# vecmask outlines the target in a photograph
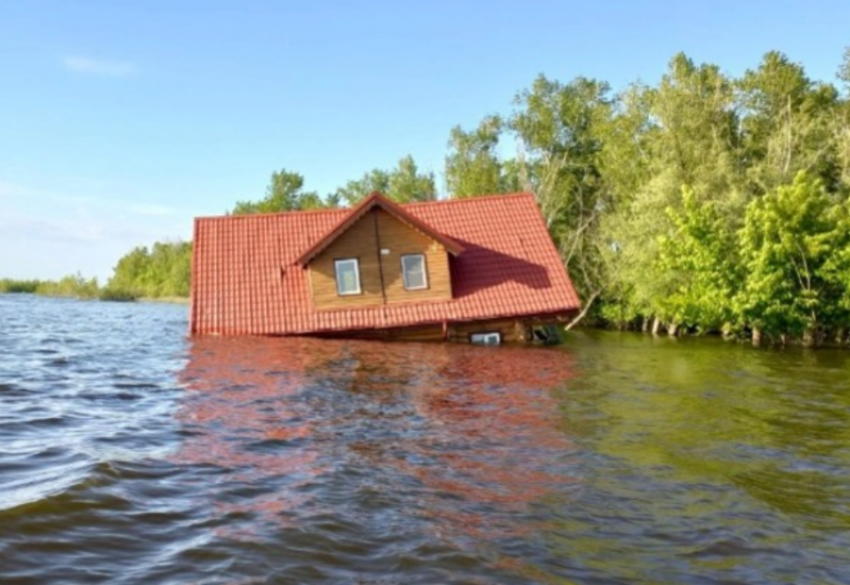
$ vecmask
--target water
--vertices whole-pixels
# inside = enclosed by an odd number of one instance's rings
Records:
[[[850,583],[850,351],[756,350],[711,340],[655,340],[635,335],[577,333],[563,349],[500,348],[287,339],[186,338],[186,307],[167,305],[89,303],[0,294],[0,583],[426,583],[695,583]]]

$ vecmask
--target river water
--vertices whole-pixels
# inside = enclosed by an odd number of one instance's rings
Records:
[[[711,339],[655,340],[634,334],[576,333],[563,348],[471,347],[457,345],[247,338],[187,338],[187,308],[173,305],[96,303],[0,294],[0,583],[349,583],[354,584],[539,583],[850,584],[850,351],[756,350]]]

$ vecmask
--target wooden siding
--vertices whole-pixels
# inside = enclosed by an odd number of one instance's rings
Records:
[[[336,309],[341,308],[380,305],[384,303],[379,264],[375,225],[372,213],[368,213],[339,237],[335,242],[315,258],[309,265],[310,279],[314,304],[318,308]],[[334,259],[357,258],[359,262],[361,294],[340,296],[337,291]]]
[[[389,250],[389,255],[381,255],[387,303],[419,301],[450,300],[452,296],[448,255],[444,247],[436,241],[385,212],[380,210],[377,215],[379,231],[380,248]],[[423,254],[425,258],[428,288],[419,290],[405,290],[402,273],[401,256],[407,254]]]
[[[321,337],[367,339],[389,341],[441,341],[446,340],[459,343],[469,343],[471,334],[497,332],[501,334],[501,343],[512,344],[532,343],[533,339],[532,331],[534,327],[549,324],[563,324],[570,316],[565,314],[561,316],[518,318],[520,319],[500,319],[455,323],[447,323],[445,327],[439,324],[394,328],[343,332],[321,335]]]
[[[335,309],[412,302],[448,300],[452,298],[448,253],[442,245],[382,210],[374,209],[353,225],[310,263],[309,268],[312,298],[316,309]],[[334,259],[358,258],[362,294],[340,296],[337,292]],[[428,289],[409,291],[404,289],[400,257],[405,254],[424,254],[426,261]],[[388,249],[390,254],[382,255],[380,249]]]

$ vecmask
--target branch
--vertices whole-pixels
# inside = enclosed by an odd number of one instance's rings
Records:
[[[593,303],[600,294],[602,290],[597,290],[592,294],[579,314],[569,323],[565,327],[565,331],[569,331],[579,323],[586,315]]]

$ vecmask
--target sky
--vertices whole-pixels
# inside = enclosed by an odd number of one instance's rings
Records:
[[[732,76],[757,66],[763,53],[778,49],[805,67],[810,78],[832,82],[850,38],[850,3],[845,0],[682,0],[583,2],[566,0],[408,1],[166,0],[124,1],[0,0],[0,278],[57,278],[77,271],[105,282],[119,258],[134,247],[162,240],[191,239],[192,217],[225,213],[236,201],[262,198],[272,172],[282,168],[304,174],[307,189],[326,194],[373,168],[392,168],[403,155],[412,154],[422,170],[435,172],[440,187],[450,128],[458,124],[471,129],[487,114],[512,112],[512,99],[540,74],[565,82],[579,75],[605,80],[617,91],[634,81],[656,84],[673,54],[683,51],[696,61],[715,63]]]

